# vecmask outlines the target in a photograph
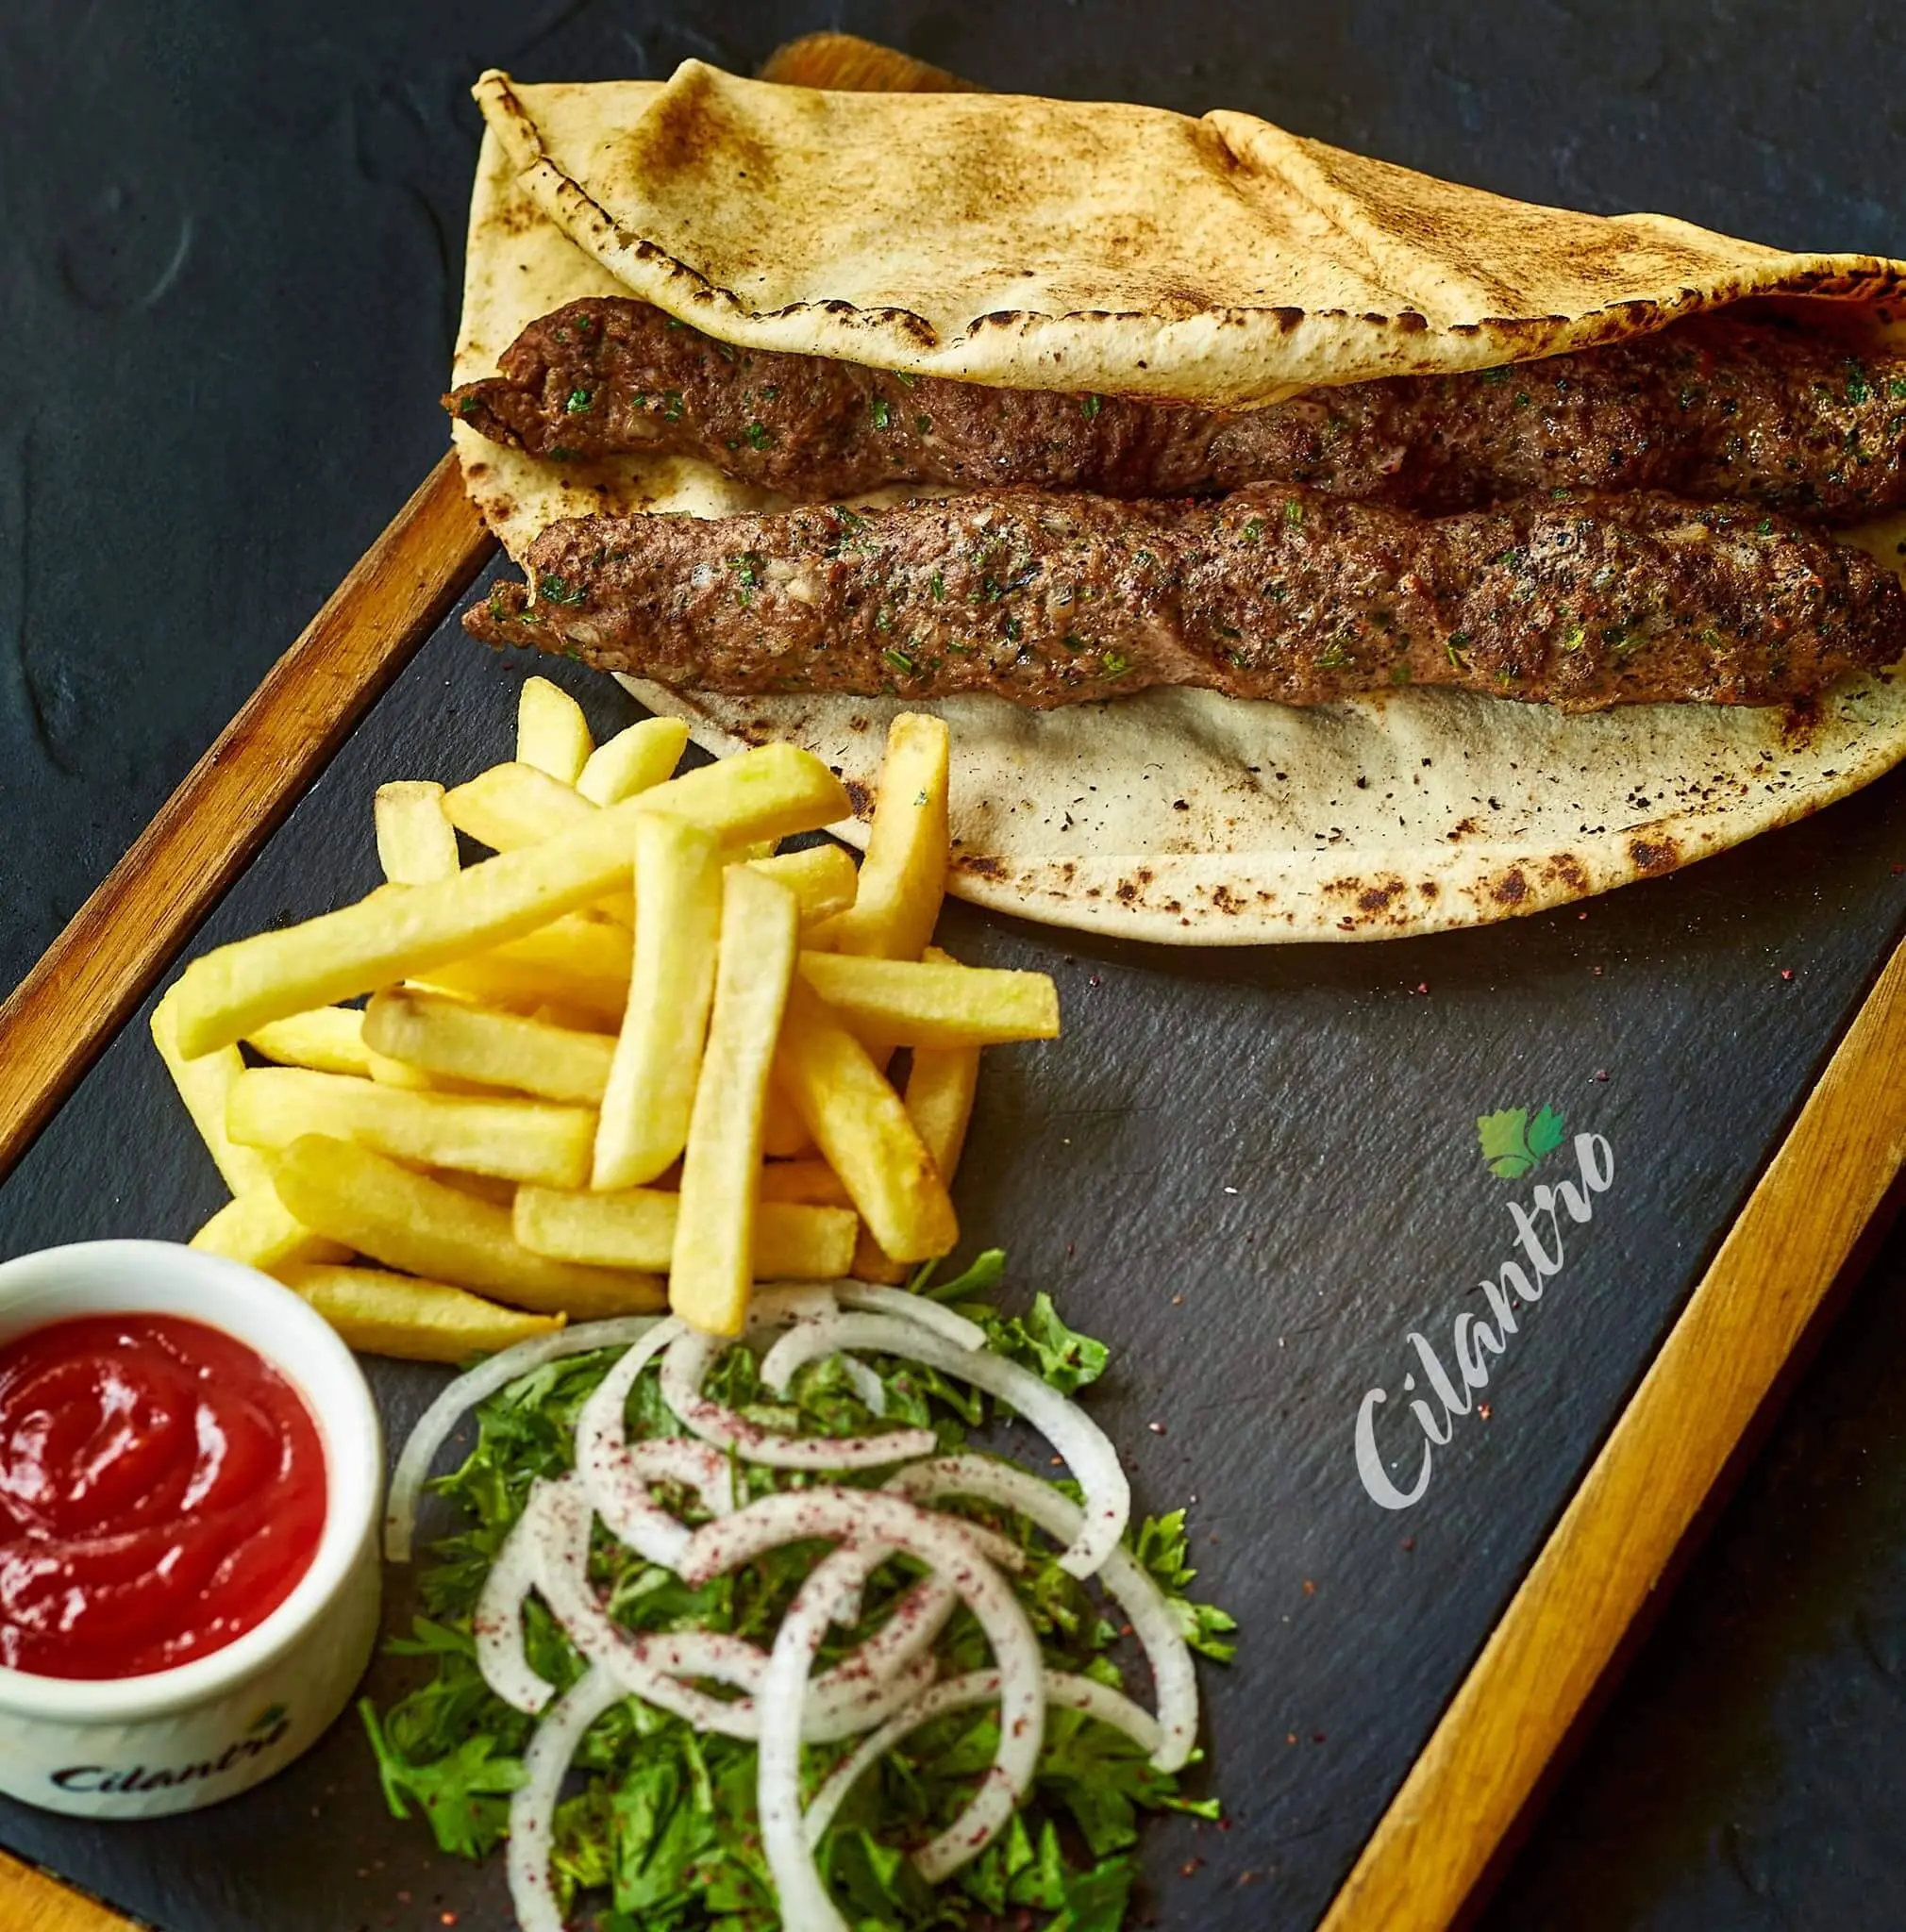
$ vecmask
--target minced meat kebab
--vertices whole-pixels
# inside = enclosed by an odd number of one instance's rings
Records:
[[[1697,317],[1623,343],[1462,375],[1366,381],[1235,414],[1122,398],[992,388],[724,344],[632,298],[571,303],[525,329],[493,378],[456,391],[445,405],[484,435],[555,462],[640,452],[696,455],[740,479],[814,503],[890,485],[958,486],[961,496],[878,510],[833,507],[724,519],[585,517],[553,525],[530,549],[530,586],[506,586],[464,619],[476,637],[570,652],[600,667],[726,692],[835,691],[930,698],[980,690],[1040,708],[1174,683],[1305,705],[1398,684],[1444,684],[1583,710],[1651,699],[1771,705],[1906,654],[1906,595],[1890,571],[1821,531],[1906,505],[1906,358],[1880,359],[1776,318]]]

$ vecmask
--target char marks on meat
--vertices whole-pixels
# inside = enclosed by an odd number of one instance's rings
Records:
[[[463,620],[477,638],[567,652],[601,668],[722,692],[830,691],[925,699],[986,691],[1038,708],[1175,684],[1305,706],[1402,684],[1444,685],[1584,710],[1655,699],[1768,705],[1810,694],[1847,672],[1888,665],[1906,652],[1906,598],[1897,578],[1867,555],[1757,508],[1697,506],[1657,493],[1546,495],[1438,520],[1305,488],[1255,486],[1211,504],[1120,501],[1080,493],[989,491],[862,514],[838,506],[706,521],[677,515],[558,522],[531,545],[529,588],[502,584]]]
[[[894,484],[1070,489],[1129,499],[1212,493],[1274,480],[1442,515],[1538,490],[1661,491],[1699,500],[1742,499],[1814,522],[1848,523],[1906,504],[1906,358],[1856,358],[1835,338],[1771,319],[1700,316],[1621,343],[1479,373],[1386,379],[1313,391],[1286,403],[1235,415],[1111,396],[992,389],[943,378],[912,377],[814,357],[746,350],[716,341],[632,298],[586,298],[532,323],[501,358],[501,375],[458,389],[444,404],[485,436],[556,461],[643,450],[699,456],[737,477],[808,500],[834,498]]]

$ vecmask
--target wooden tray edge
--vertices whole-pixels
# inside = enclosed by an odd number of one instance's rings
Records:
[[[0,1006],[0,1178],[4,1176],[219,898],[480,567],[494,545],[465,496],[454,456],[442,459],[15,991]]]

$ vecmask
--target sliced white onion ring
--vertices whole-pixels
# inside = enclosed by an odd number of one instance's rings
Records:
[[[384,1525],[386,1557],[393,1563],[408,1563],[412,1551],[416,1515],[423,1488],[436,1457],[465,1413],[498,1391],[553,1359],[638,1341],[666,1317],[627,1316],[572,1325],[503,1350],[449,1382],[420,1416],[398,1457],[389,1490]]]
[[[811,1573],[781,1623],[761,1692],[758,1800],[763,1840],[788,1932],[832,1932],[844,1924],[828,1898],[803,1835],[799,1780],[801,1711],[812,1657],[830,1624],[893,1549],[915,1557],[968,1604],[988,1638],[1003,1679],[999,1753],[962,1814],[914,1857],[922,1875],[934,1884],[978,1855],[1007,1824],[1028,1789],[1044,1735],[1045,1707],[1040,1650],[1024,1608],[986,1555],[989,1550],[1020,1557],[1013,1546],[972,1525],[883,1491],[819,1488],[776,1493],[694,1532],[680,1571],[694,1585],[770,1547],[822,1535],[847,1541]]]
[[[577,1472],[591,1506],[615,1535],[650,1561],[672,1568],[687,1531],[648,1498],[649,1484],[664,1475],[692,1483],[708,1507],[719,1514],[733,1504],[726,1462],[717,1470],[694,1453],[700,1445],[681,1444],[685,1454],[678,1464],[662,1465],[664,1452],[646,1442],[639,1457],[627,1440],[626,1411],[630,1392],[647,1363],[686,1331],[678,1321],[668,1317],[629,1348],[588,1399],[577,1417],[575,1440]],[[655,1439],[659,1443],[680,1439]]]
[[[867,1350],[919,1361],[954,1379],[964,1380],[1007,1402],[1044,1435],[1063,1457],[1088,1498],[1079,1529],[1059,1560],[1067,1573],[1081,1578],[1095,1575],[1119,1545],[1129,1521],[1130,1487],[1112,1443],[1084,1411],[1028,1370],[989,1352],[961,1350],[909,1323],[878,1314],[851,1312],[794,1325],[770,1349],[761,1365],[761,1379],[772,1390],[782,1393],[795,1372],[808,1362],[843,1350]]]
[[[664,1401],[692,1433],[749,1461],[765,1466],[814,1473],[883,1467],[932,1453],[939,1444],[933,1430],[899,1429],[872,1436],[844,1438],[792,1437],[770,1430],[701,1393],[701,1381],[729,1343],[685,1328],[671,1343],[662,1357],[661,1389]],[[828,1316],[790,1329],[791,1336],[844,1317]]]
[[[914,1323],[961,1347],[971,1350],[986,1347],[986,1332],[977,1324],[928,1297],[901,1288],[849,1280],[834,1284],[834,1297],[842,1307],[871,1312],[891,1314]]]
[[[554,1707],[537,1726],[523,1758],[524,1781],[510,1800],[507,1867],[511,1901],[521,1932],[564,1932],[564,1919],[556,1902],[549,1871],[555,1812],[568,1767],[590,1727],[626,1694],[608,1674],[592,1669]]]
[[[996,1670],[977,1671],[934,1685],[876,1731],[866,1736],[826,1779],[809,1805],[803,1825],[810,1849],[816,1848],[843,1802],[868,1769],[919,1727],[945,1713],[998,1701],[1002,1674]],[[1117,1691],[1084,1676],[1048,1670],[1043,1674],[1046,1704],[1081,1711],[1123,1732],[1144,1750],[1154,1753],[1160,1740],[1159,1725],[1149,1713]]]
[[[885,1385],[878,1374],[867,1364],[853,1356],[840,1357],[845,1378],[863,1407],[876,1416],[884,1416],[886,1412],[887,1395]]]
[[[524,1641],[523,1616],[527,1598],[547,1566],[547,1546],[555,1528],[549,1519],[548,1499],[552,1486],[539,1481],[533,1485],[523,1513],[508,1534],[486,1576],[473,1618],[473,1634],[479,1671],[492,1691],[514,1708],[530,1715],[542,1711],[553,1693],[553,1687],[530,1667]]]
[[[755,1699],[768,1670],[769,1653],[737,1636],[711,1631],[635,1632],[613,1622],[588,1578],[591,1512],[585,1492],[574,1475],[537,1486],[525,1520],[535,1517],[527,1540],[536,1554],[534,1582],[563,1628],[593,1667],[609,1671],[625,1690],[707,1731],[752,1741],[760,1733]],[[831,1742],[864,1733],[912,1699],[932,1680],[936,1666],[928,1652],[955,1599],[929,1579],[905,1595],[876,1635],[808,1686],[802,1734],[809,1742]],[[697,1678],[723,1683],[750,1694],[735,1699],[720,1698],[686,1680]],[[523,1659],[518,1681],[547,1690]]]
[[[1098,1581],[1125,1612],[1151,1667],[1158,1707],[1157,1739],[1148,1748],[1155,1770],[1176,1773],[1186,1765],[1195,1745],[1199,1706],[1194,1661],[1162,1590],[1131,1554],[1121,1545],[1112,1550],[1097,1573]],[[1047,1482],[1012,1462],[974,1453],[928,1459],[896,1473],[884,1487],[924,1502],[949,1495],[964,1495],[994,1502],[1027,1517],[1062,1543],[1076,1542],[1085,1519],[1082,1507]]]

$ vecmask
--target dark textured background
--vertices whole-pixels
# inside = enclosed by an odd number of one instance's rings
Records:
[[[820,25],[865,31],[994,85],[1254,108],[1302,131],[1522,195],[1606,209],[1649,205],[1778,242],[1905,250],[1906,25],[1861,7],[1363,4],[1302,12],[1240,6],[694,7],[620,5],[147,5],[11,0],[0,32],[0,984],[19,976],[443,446],[432,392],[446,358],[476,119],[461,90],[490,61],[538,78],[662,73],[687,52],[746,68],[781,37]],[[1906,1526],[1904,1246],[1896,1241],[1860,1294],[1502,1891],[1490,1928],[1888,1926],[1906,1924]],[[1775,967],[1752,955],[1784,932],[1804,989],[1794,1004],[1705,1020],[1698,1039],[1738,1064],[1688,1070],[1688,1092],[1658,1106],[1666,1224],[1629,1234],[1673,1247],[1672,1210],[1725,1201],[1728,1131],[1771,1131],[1811,1034],[1857,992],[1861,968],[1834,921],[1897,918],[1906,791],[1898,782],[1761,851],[1778,853],[1785,924],[1740,908],[1768,874],[1752,852],[1597,908],[1587,938],[1560,919],[1346,961],[1182,962],[1210,987],[1204,1013],[1247,1050],[1256,1015],[1273,1013],[1288,1054],[1329,1031],[1364,1041],[1344,1080],[1406,1109],[1473,1066],[1551,1070],[1534,1014],[1552,998],[1558,1037],[1589,957],[1626,975],[1581,1024],[1608,1048],[1672,1034],[1706,979]],[[1422,1006],[1424,1053],[1388,1087],[1376,1047],[1417,977],[1462,997]],[[1156,1176],[1154,1141],[1128,1092],[1122,1123],[1087,1169]],[[1230,1459],[1182,1431],[1146,1459],[1162,1493]],[[1284,1161],[1325,1161],[1330,1135],[1276,1108],[1252,1127]],[[0,1199],[0,1251],[60,1204],[57,1141],[46,1142],[31,1213]],[[233,1923],[255,1923],[231,1809],[201,1827],[231,1857]],[[1085,962],[1116,989],[1153,974],[1143,956],[1098,948]],[[1033,1156],[1075,1170],[1070,1119],[1049,1117]],[[1651,1110],[1617,1082],[1608,1100],[1634,1140]],[[186,1891],[168,1932],[198,1932],[213,1907]],[[1593,1394],[1576,1391],[1570,1444],[1593,1439]],[[982,1171],[972,1185],[1009,1208],[1013,1176]],[[1306,1556],[1298,1524],[1282,1525],[1278,1564]],[[1301,1224],[1280,1256],[1280,1281],[1304,1264]],[[318,1883],[325,1833],[297,1868]],[[1225,1783],[1249,1825],[1256,1794]],[[1225,1923],[1255,1920],[1232,1894]]]

